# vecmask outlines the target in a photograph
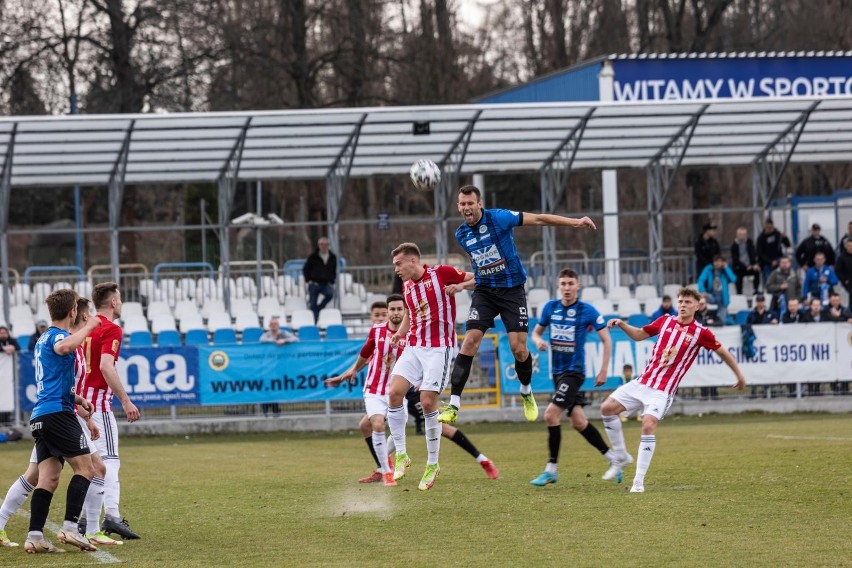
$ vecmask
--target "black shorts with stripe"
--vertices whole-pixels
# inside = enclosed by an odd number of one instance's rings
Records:
[[[585,377],[581,374],[577,372],[566,372],[553,377],[555,388],[554,393],[551,399],[552,403],[566,410],[569,414],[575,406],[583,407],[588,405],[581,390]]]
[[[61,411],[40,416],[30,421],[30,427],[35,443],[38,464],[51,457],[55,457],[59,459],[89,454],[90,452],[84,433],[74,413],[69,411]]]

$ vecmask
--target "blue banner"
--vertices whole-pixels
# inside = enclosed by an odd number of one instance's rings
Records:
[[[586,380],[583,385],[583,390],[613,390],[622,384],[621,374],[624,364],[633,365],[634,376],[643,369],[647,362],[654,344],[652,339],[636,343],[618,329],[612,329],[610,335],[613,343],[607,382],[600,387],[594,387],[594,379],[600,368],[603,355],[603,344],[596,333],[588,333],[585,346],[586,364]],[[533,358],[533,369],[532,386],[533,392],[539,393],[552,392],[554,387],[551,374],[550,351],[538,351],[531,339],[533,334],[529,332],[528,347]],[[501,389],[504,394],[519,394],[520,384],[517,379],[514,360],[506,334],[500,334],[498,351],[500,363]],[[549,339],[546,333],[543,338]]]
[[[172,347],[170,348],[123,348],[116,366],[116,370],[132,401],[137,407],[177,405],[200,405],[198,382],[198,355],[196,347]],[[21,392],[21,409],[26,412],[31,411],[36,401],[36,386],[32,352],[21,352],[19,356],[19,361]],[[114,406],[121,407],[116,397],[113,402]]]
[[[278,346],[274,345],[230,346],[225,349],[213,346],[199,348],[200,385],[201,405],[220,405],[277,402],[305,402],[331,400],[358,400],[362,398],[364,372],[360,374],[356,384],[345,384],[331,388],[324,385],[324,379],[341,373],[353,365],[363,344],[362,340],[343,340],[339,341],[308,341]]]
[[[614,101],[689,100],[725,98],[742,99],[795,96],[852,96],[852,56],[765,57],[654,59],[614,59]]]

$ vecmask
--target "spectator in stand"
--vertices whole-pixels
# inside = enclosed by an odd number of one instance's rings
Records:
[[[677,316],[677,310],[673,306],[671,297],[668,295],[664,295],[662,298],[660,307],[650,316],[650,320],[653,321],[664,315],[668,315]]]
[[[706,299],[708,303],[716,304],[717,308],[716,310],[718,318],[722,325],[727,324],[727,307],[730,301],[728,284],[736,282],[737,278],[720,253],[713,258],[712,264],[706,266],[701,273],[698,279],[698,291],[703,294],[706,294]]]
[[[308,285],[309,301],[309,308],[313,311],[315,320],[318,321],[320,311],[327,306],[334,296],[334,286],[337,274],[338,260],[334,252],[329,250],[329,239],[324,236],[317,241],[317,249],[306,260],[303,270],[304,279]],[[324,300],[319,301],[321,295]]]
[[[810,318],[811,322],[817,323],[824,322],[825,320],[822,314],[822,303],[819,298],[811,298],[808,307],[808,314]]]
[[[699,307],[694,316],[697,322],[707,326],[717,326],[721,325],[718,319],[718,317],[715,311],[709,309],[708,305],[707,294],[702,294],[699,303]]]
[[[753,325],[774,324],[778,324],[778,320],[776,314],[767,308],[765,294],[757,294],[755,297],[755,307],[748,315],[747,320],[747,324]]]
[[[764,223],[764,229],[757,238],[756,251],[759,263],[762,269],[764,285],[768,282],[769,274],[779,266],[780,260],[784,254],[784,246],[788,247],[792,246],[788,237],[776,229],[772,218],[767,218]]]
[[[44,320],[38,320],[36,323],[36,332],[30,338],[28,345],[28,351],[32,352],[34,350],[36,343],[40,337],[48,328],[48,323]]]
[[[841,298],[839,293],[834,292],[830,294],[828,304],[822,309],[822,317],[824,321],[841,322],[845,322],[852,323],[852,311],[848,307],[844,307],[841,302]]]
[[[792,298],[802,298],[802,282],[798,272],[792,268],[791,260],[783,255],[780,259],[778,268],[771,273],[766,283],[766,290],[772,297],[770,308],[782,313],[786,310],[785,304]]]
[[[814,223],[811,228],[811,235],[802,241],[796,249],[796,259],[800,267],[806,270],[814,265],[815,255],[819,252],[824,253],[825,264],[833,267],[835,260],[835,254],[833,248],[827,239],[820,234],[821,228],[818,223]]]
[[[793,295],[787,302],[787,309],[784,313],[781,319],[781,324],[805,323],[809,323],[813,321],[808,311],[802,312],[799,298]]]
[[[736,237],[730,248],[732,264],[733,270],[737,278],[735,285],[737,294],[743,294],[743,284],[746,276],[752,276],[753,280],[753,289],[755,292],[759,290],[760,278],[760,268],[757,257],[755,247],[752,240],[748,236],[748,230],[744,227],[739,227],[736,232]]]
[[[695,244],[696,268],[696,278],[700,275],[706,266],[712,263],[715,256],[721,254],[720,244],[715,237],[717,226],[712,222],[704,225],[702,234],[700,235]]]
[[[838,258],[846,249],[846,243],[852,242],[852,221],[849,221],[847,228],[847,233],[842,236],[839,241],[836,250],[836,254]]]
[[[269,330],[264,332],[261,336],[259,341],[262,343],[274,343],[278,346],[299,341],[297,337],[289,330],[281,329],[279,318],[275,316],[270,319],[269,326]],[[261,409],[264,417],[268,417],[269,411],[271,410],[274,418],[280,416],[280,407],[278,402],[271,403],[261,403]]]
[[[6,357],[13,358],[15,352],[20,350],[17,340],[10,335],[9,330],[5,325],[0,325],[0,352],[0,357]],[[0,412],[0,424],[8,424],[12,422],[12,416],[10,412]],[[12,369],[12,365],[9,365],[10,373]],[[15,364],[14,359],[11,364]]]
[[[837,277],[840,283],[852,297],[852,239],[844,241],[844,249],[839,255],[834,268]]]
[[[817,298],[824,304],[828,303],[830,294],[834,293],[834,286],[839,284],[838,278],[832,267],[827,265],[825,256],[823,252],[817,252],[813,259],[813,264],[807,271],[803,287],[803,293],[808,297],[813,298]]]

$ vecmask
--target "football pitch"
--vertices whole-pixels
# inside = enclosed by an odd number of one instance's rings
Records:
[[[458,425],[500,469],[500,479],[490,480],[472,458],[447,439],[442,439],[441,474],[430,492],[416,490],[425,460],[425,441],[409,430],[409,453],[415,463],[397,488],[356,482],[371,471],[372,462],[360,433],[258,434],[195,437],[127,438],[122,439],[122,512],[143,539],[90,554],[71,549],[63,555],[27,555],[23,551],[30,502],[6,526],[10,537],[22,544],[18,549],[0,548],[0,566],[94,566],[118,562],[134,567],[301,566],[651,566],[852,566],[852,417],[841,415],[668,417],[659,430],[657,448],[643,494],[628,493],[634,466],[630,466],[621,485],[599,479],[608,464],[581,437],[564,424],[559,483],[542,488],[529,485],[547,461],[546,427],[543,423]],[[26,443],[0,446],[0,497],[25,467],[31,450]],[[65,471],[49,519],[61,524],[68,476]],[[629,450],[635,455],[640,425],[632,419],[624,425]]]

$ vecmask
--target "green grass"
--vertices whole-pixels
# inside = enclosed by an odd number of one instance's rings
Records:
[[[852,566],[852,417],[809,415],[752,415],[734,417],[668,418],[658,432],[658,445],[643,494],[628,493],[632,465],[622,486],[599,480],[607,464],[579,435],[564,427],[559,483],[539,489],[528,484],[546,462],[546,429],[543,424],[461,425],[471,440],[500,466],[501,478],[492,482],[472,459],[447,439],[442,440],[442,472],[432,490],[423,494],[416,489],[425,459],[424,439],[410,434],[411,474],[395,488],[356,484],[356,478],[369,473],[371,461],[359,433],[282,434],[122,440],[122,512],[144,539],[106,550],[130,566],[359,566],[443,564],[449,566],[728,566]],[[82,553],[30,556],[19,549],[0,549],[0,566],[99,566],[95,557]],[[0,494],[24,469],[31,449],[24,444],[0,446]],[[28,520],[17,514],[7,527],[11,537],[24,541]],[[65,472],[50,518],[60,523],[64,510]],[[639,424],[629,420],[624,431],[632,454],[638,442]]]

